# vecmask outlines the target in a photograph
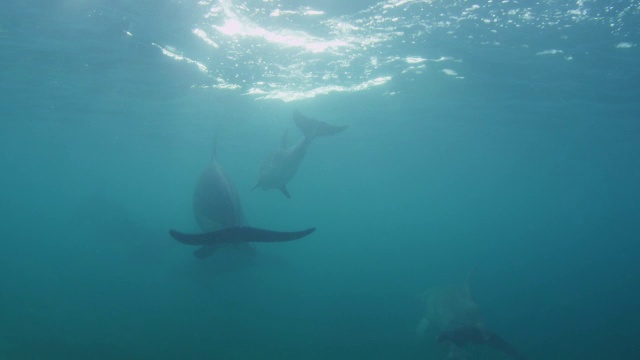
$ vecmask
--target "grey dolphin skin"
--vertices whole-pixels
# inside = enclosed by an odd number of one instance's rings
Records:
[[[306,117],[296,111],[293,115],[293,120],[296,125],[304,134],[304,138],[294,146],[288,148],[287,139],[287,134],[285,133],[279,150],[265,160],[260,169],[260,175],[259,180],[253,189],[260,187],[264,190],[273,189],[279,189],[287,198],[291,197],[286,187],[287,183],[291,180],[296,173],[311,141],[317,137],[337,134],[345,130],[348,126],[334,126],[318,120]]]
[[[249,242],[278,242],[295,240],[311,234],[315,229],[309,229],[298,232],[280,232],[253,228],[246,226],[240,200],[234,184],[217,161],[215,140],[212,160],[208,167],[202,172],[196,186],[193,196],[193,211],[197,224],[204,233],[194,235],[186,234],[170,229],[170,235],[175,239],[185,244],[202,246],[193,253],[198,258],[203,259],[213,255],[220,246],[234,246],[252,250]]]

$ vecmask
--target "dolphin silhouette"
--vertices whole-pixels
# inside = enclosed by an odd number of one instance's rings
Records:
[[[473,269],[463,283],[444,287],[435,287],[428,289],[422,294],[421,298],[426,310],[424,316],[420,321],[417,328],[418,335],[425,335],[429,333],[439,334],[446,331],[462,327],[483,326],[484,318],[480,306],[476,303],[471,294],[470,285],[470,279],[474,271]]]
[[[419,335],[436,334],[438,343],[444,343],[448,345],[448,353],[447,358],[461,360],[468,359],[465,349],[466,345],[470,343],[489,346],[494,349],[502,352],[513,359],[525,359],[514,348],[498,335],[486,329],[482,312],[480,307],[472,297],[470,289],[470,280],[476,270],[475,266],[464,282],[453,286],[431,288],[424,292],[422,299],[426,307],[426,313],[419,323],[417,329]]]
[[[304,138],[294,146],[288,148],[287,139],[287,133],[284,134],[279,150],[265,159],[260,169],[260,173],[259,180],[253,189],[260,187],[264,190],[273,189],[279,189],[287,198],[291,197],[286,187],[287,183],[291,180],[296,173],[312,140],[320,136],[327,136],[337,134],[345,130],[348,126],[334,126],[318,120],[306,117],[296,111],[293,113],[293,121],[304,134]]]
[[[500,336],[480,326],[464,326],[461,327],[442,332],[437,339],[438,343],[448,342],[459,348],[465,347],[467,344],[471,343],[481,345],[483,344],[501,352],[513,359],[524,360],[526,358]]]
[[[187,234],[173,230],[169,231],[170,235],[179,242],[189,245],[197,245],[201,246],[193,254],[198,258],[206,258],[214,254],[219,247],[226,246],[244,247],[253,250],[248,243],[255,242],[278,242],[296,240],[311,234],[316,228],[310,228],[303,231],[291,232],[282,232],[255,228],[246,226],[241,204],[236,188],[217,160],[216,148],[218,143],[216,137],[214,144],[212,160],[208,167],[201,173],[194,192],[192,206],[195,219],[199,227],[205,233],[197,234]]]

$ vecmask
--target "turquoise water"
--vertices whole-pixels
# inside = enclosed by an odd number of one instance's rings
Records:
[[[3,235],[0,242],[0,359],[446,359],[446,349],[431,335],[417,335],[416,326],[426,312],[420,296],[427,288],[462,285],[468,277],[472,296],[484,313],[484,323],[530,359],[625,359],[639,357],[639,330],[640,139],[640,1],[598,1],[348,1],[100,1],[10,1],[0,3],[0,215]],[[210,161],[214,133],[218,137],[217,158],[237,187],[248,222],[255,227],[292,231],[316,226],[317,232],[296,242],[258,245],[255,257],[224,250],[203,261],[192,257],[193,249],[170,238],[168,229],[198,233],[190,202],[198,176]],[[290,201],[277,191],[253,190],[263,159],[277,149],[286,130],[291,144],[303,138],[291,120],[294,111],[334,124],[350,126],[344,133],[314,140],[296,176],[289,182]],[[505,355],[484,346],[469,346],[469,359],[506,359]]]

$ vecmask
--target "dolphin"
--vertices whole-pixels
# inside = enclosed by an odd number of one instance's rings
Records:
[[[287,183],[291,180],[296,173],[312,140],[320,136],[327,136],[337,134],[345,130],[348,126],[336,126],[314,119],[305,117],[296,110],[293,115],[293,120],[296,125],[304,134],[304,138],[294,146],[288,148],[287,139],[287,133],[285,132],[279,150],[265,159],[260,169],[260,175],[257,183],[252,189],[260,187],[264,190],[273,189],[279,189],[287,198],[291,197],[286,187]]]
[[[484,344],[507,355],[510,358],[520,360],[527,359],[500,336],[482,327],[476,326],[463,326],[465,327],[456,328],[451,330],[445,331],[438,336],[437,340],[439,343],[448,342],[454,345],[458,348],[462,348],[471,343],[480,345]]]
[[[418,335],[424,335],[428,333],[435,334],[438,343],[448,343],[448,353],[447,358],[462,360],[468,358],[464,348],[467,343],[485,344],[515,359],[524,359],[519,353],[498,335],[486,329],[482,312],[480,307],[472,298],[470,288],[470,278],[476,270],[475,266],[464,283],[452,286],[440,288],[431,288],[424,293],[422,298],[426,306],[426,311],[425,315],[418,324]]]
[[[444,331],[450,330],[461,327],[472,326],[482,326],[484,320],[480,307],[472,298],[469,283],[469,277],[467,280],[461,284],[445,287],[430,288],[422,294],[422,299],[426,309],[425,315],[421,320],[418,325],[417,331],[419,335],[423,335],[429,332],[438,334]]]
[[[169,231],[170,235],[181,243],[201,246],[193,253],[197,258],[204,259],[214,254],[219,247],[224,246],[247,247],[252,250],[248,243],[255,242],[278,242],[296,240],[311,234],[316,228],[310,228],[303,231],[291,232],[281,232],[255,228],[247,226],[243,213],[241,203],[236,188],[217,160],[216,148],[218,143],[215,139],[212,160],[207,168],[201,173],[193,195],[192,206],[195,219],[203,233],[197,234],[187,234],[173,230]]]

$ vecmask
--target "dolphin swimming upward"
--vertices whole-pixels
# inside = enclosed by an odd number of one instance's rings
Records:
[[[313,139],[319,136],[325,136],[337,134],[345,130],[348,126],[334,126],[318,120],[305,117],[297,111],[293,113],[293,119],[298,128],[303,132],[304,137],[299,143],[288,149],[287,140],[287,133],[283,137],[280,148],[276,153],[270,156],[265,160],[260,169],[260,177],[258,182],[253,189],[260,187],[264,190],[273,189],[279,189],[287,198],[291,197],[286,187],[286,185],[293,177],[297,171],[309,145]]]
[[[281,242],[299,239],[312,233],[316,228],[295,232],[280,232],[254,228],[246,226],[240,201],[235,186],[223,170],[216,158],[216,147],[214,142],[214,151],[213,158],[209,166],[202,172],[195,189],[193,197],[193,210],[196,221],[204,234],[186,234],[170,229],[170,235],[180,242],[190,245],[201,245],[199,249],[194,252],[195,256],[202,259],[213,255],[220,246],[228,246],[243,247],[251,249],[249,242]]]

